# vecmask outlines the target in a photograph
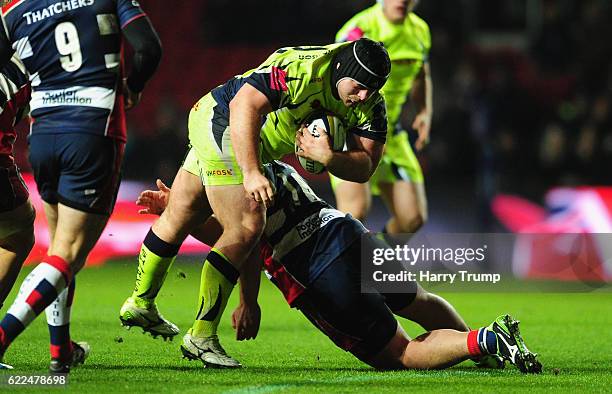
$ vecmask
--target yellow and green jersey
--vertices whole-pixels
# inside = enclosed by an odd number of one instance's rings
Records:
[[[341,43],[324,46],[310,46],[281,48],[274,53],[258,67],[232,79],[226,83],[214,89],[211,93],[217,105],[215,110],[218,124],[225,124],[229,117],[229,103],[240,88],[247,82],[265,95],[270,102],[274,111],[268,114],[260,135],[262,146],[262,162],[266,163],[293,152],[296,133],[302,123],[315,112],[324,112],[333,114],[343,120],[345,126],[348,131],[364,137],[384,142],[386,137],[387,122],[385,102],[381,94],[377,91],[364,102],[352,107],[347,107],[337,96],[337,89],[332,83],[331,64],[335,54],[349,43]]]
[[[377,4],[360,12],[351,18],[338,32],[336,38],[337,42],[351,41],[364,37],[383,43],[389,54],[392,64],[390,76],[382,90],[386,101],[389,124],[391,130],[399,120],[402,108],[413,84],[415,78],[426,61],[431,47],[431,37],[429,27],[425,21],[413,13],[409,13],[402,24],[394,24],[387,20],[383,13],[382,4]]]

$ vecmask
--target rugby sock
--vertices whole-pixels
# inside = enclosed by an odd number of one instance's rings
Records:
[[[467,342],[468,349],[470,356],[477,357],[486,354],[497,354],[497,338],[496,333],[484,327],[477,330],[473,330],[468,333]]]
[[[209,253],[204,263],[202,271],[200,287],[200,306],[194,323],[192,327],[191,334],[195,336],[208,337],[216,334],[220,319],[227,304],[230,295],[237,282],[239,275],[238,271],[221,252],[214,248]]]
[[[73,279],[68,288],[64,289],[52,304],[45,309],[47,319],[50,337],[50,351],[52,359],[69,360],[72,354],[73,349],[70,337],[70,314],[75,288],[75,279]]]
[[[178,253],[180,245],[174,245],[166,242],[161,239],[150,229],[142,245],[138,259],[139,263],[137,272],[136,283],[132,296],[135,300],[137,305],[144,307],[150,306],[154,301],[160,289],[163,284],[168,272]]]
[[[49,305],[54,301],[72,279],[71,271],[68,262],[57,256],[46,256],[42,262],[26,277],[21,286],[17,297],[0,324],[0,355],[4,353],[6,349],[15,338]]]

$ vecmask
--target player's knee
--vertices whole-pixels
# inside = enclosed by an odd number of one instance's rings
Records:
[[[207,200],[203,196],[203,191],[202,189],[194,191],[193,188],[184,188],[180,190],[185,189],[183,193],[176,193],[171,195],[168,205],[166,209],[173,211],[174,215],[176,215],[183,212],[183,216],[195,215],[203,211],[210,210],[207,206]]]
[[[240,244],[245,246],[252,247],[261,239],[265,225],[265,220],[259,220],[256,218],[250,218],[249,220],[245,220],[238,226],[228,226],[224,228],[222,236],[228,240],[231,239],[233,243]]]
[[[189,221],[187,216],[182,213],[177,207],[173,207],[167,206],[171,209],[166,209],[159,218],[154,225],[156,233],[161,232],[165,233],[178,234],[185,233],[189,231],[188,226]]]
[[[203,221],[205,219],[200,215],[194,215],[190,216],[189,213],[181,210],[180,206],[170,204],[166,210],[162,214],[152,227],[154,233],[166,242],[174,244],[180,244],[193,229],[195,225]]]
[[[426,223],[427,219],[427,213],[420,210],[409,212],[404,212],[396,217],[397,223],[402,233],[415,233]]]
[[[247,226],[241,227],[239,237],[246,245],[254,245],[258,242],[260,238],[263,233],[265,222],[260,222],[256,221],[251,223]]]
[[[82,246],[83,242],[81,237],[77,234],[62,232],[64,233],[57,233],[48,252],[49,255],[54,255],[58,256],[67,262],[70,266],[73,272],[77,272],[83,266],[89,250],[85,251]]]
[[[397,331],[382,350],[374,356],[364,360],[366,363],[375,368],[381,370],[394,370],[407,368],[406,353],[410,340],[399,324]]]

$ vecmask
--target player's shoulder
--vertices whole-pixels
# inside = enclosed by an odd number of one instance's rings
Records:
[[[345,44],[344,43],[336,44],[322,45],[304,45],[280,48],[270,55],[267,61],[284,61],[294,63],[298,66],[308,68],[318,60],[324,60],[329,57]]]
[[[356,29],[358,29],[362,32],[373,30],[375,26],[379,21],[382,11],[380,4],[376,4],[363,10],[352,16],[338,31],[336,35],[336,42],[353,41],[357,37],[350,37],[351,33]]]
[[[384,140],[387,128],[387,121],[386,104],[383,95],[379,92],[377,92],[365,102],[351,110],[347,119],[349,128],[357,128],[367,132],[375,139]]]
[[[413,12],[412,12],[408,14],[407,18],[407,22],[409,23],[421,34],[428,37],[430,36],[430,28],[427,22],[422,18],[415,13]]]
[[[345,24],[344,26],[350,26],[366,24],[373,24],[377,22],[382,14],[382,6],[378,3],[361,11],[352,16]]]
[[[277,50],[272,54],[268,58],[257,70],[268,72],[274,69],[285,74],[286,74],[286,82],[291,85],[295,84],[307,86],[312,82],[317,82],[323,74],[325,74],[335,53],[348,43],[333,44],[320,46],[306,46],[284,47]]]

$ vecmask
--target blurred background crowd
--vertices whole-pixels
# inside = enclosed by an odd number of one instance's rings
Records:
[[[434,87],[434,113],[431,144],[418,156],[424,169],[430,207],[429,227],[468,231],[497,229],[490,211],[490,201],[498,193],[516,194],[540,203],[546,189],[559,185],[591,185],[608,184],[612,150],[612,1],[602,0],[421,0],[415,12],[430,24],[432,36],[431,62]],[[360,0],[268,0],[264,1],[230,0],[186,0],[176,3],[143,0],[142,4],[160,34],[164,47],[161,68],[147,87],[141,105],[129,113],[129,139],[126,152],[124,178],[152,183],[158,177],[167,182],[171,181],[183,157],[187,140],[187,115],[192,104],[212,88],[234,75],[255,67],[275,49],[282,46],[327,44],[333,42],[336,31],[349,17],[375,2]],[[17,159],[27,172],[25,136],[19,141]],[[330,192],[325,176],[312,180],[319,191]],[[373,226],[384,222],[384,208],[377,208],[381,214],[372,218]],[[406,110],[404,125],[409,128],[411,112]]]

